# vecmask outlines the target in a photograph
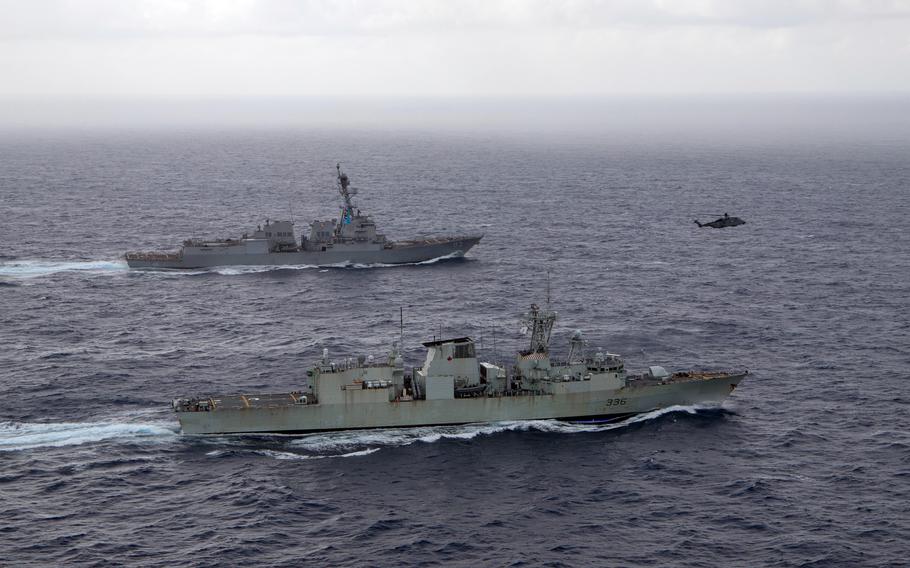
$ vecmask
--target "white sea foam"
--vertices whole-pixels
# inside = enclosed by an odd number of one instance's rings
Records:
[[[594,433],[607,431],[626,427],[630,425],[655,419],[666,414],[681,412],[692,414],[709,407],[701,405],[673,406],[637,415],[616,423],[600,424],[570,423],[554,420],[527,420],[450,426],[341,431],[308,435],[290,442],[290,446],[317,453],[323,452],[340,451],[365,446],[404,446],[416,443],[433,443],[443,440],[470,440],[480,436],[486,436],[509,431],[534,431],[561,434]]]
[[[0,262],[0,276],[7,276],[21,278],[34,278],[62,272],[79,271],[94,273],[106,273],[127,271],[128,267],[126,263],[121,261],[100,260],[92,261],[64,261],[42,260],[18,260],[14,261]]]
[[[349,452],[329,454],[328,453],[314,454],[304,454],[286,451],[271,449],[252,449],[248,447],[239,446],[228,448],[223,448],[210,451],[204,455],[215,458],[238,454],[249,453],[263,456],[279,460],[312,460],[334,458],[343,458],[365,456],[377,452],[381,448],[370,448]]]
[[[394,267],[428,265],[443,261],[462,257],[463,253],[452,253],[446,255],[420,262],[396,264],[382,263],[359,263],[345,262],[313,265],[309,264],[291,265],[276,265],[246,266],[242,265],[215,267],[204,269],[194,269],[186,271],[165,271],[169,274],[178,274],[193,275],[211,273],[229,276],[247,274],[251,274],[282,270],[298,270],[319,269],[319,272],[326,272],[330,269],[359,269],[390,268]]]
[[[509,431],[531,431],[564,434],[603,432],[650,420],[669,413],[682,412],[693,414],[700,410],[713,407],[698,405],[694,406],[674,406],[638,415],[617,423],[603,424],[576,424],[550,420],[531,420],[450,426],[344,431],[310,435],[288,441],[290,447],[308,452],[304,454],[265,449],[252,450],[256,453],[276,459],[297,460],[363,456],[376,452],[383,446],[404,446],[416,443],[433,443],[443,440],[467,440]],[[157,442],[177,440],[179,430],[176,426],[168,423],[97,422],[77,423],[28,423],[2,422],[0,426],[0,452],[71,446],[114,440]],[[224,449],[216,449],[205,454],[215,458],[228,452]],[[241,446],[240,451],[249,449]]]
[[[279,270],[303,270],[319,268],[317,265],[304,265],[279,265],[257,266],[234,266],[218,267],[210,269],[209,271],[217,274],[230,276],[234,275],[251,274],[267,272]]]
[[[311,460],[316,459],[339,458],[356,457],[368,455],[377,452],[381,448],[370,448],[362,450],[338,454],[320,454],[308,455],[282,451],[264,449],[260,450],[254,450],[254,453],[280,460]]]
[[[0,276],[19,278],[35,278],[63,272],[110,273],[126,272],[129,268],[125,261],[111,260],[73,261],[32,259],[0,262]],[[463,256],[460,252],[446,255],[420,262],[402,264],[370,263],[366,264],[346,262],[321,265],[302,264],[298,265],[234,266],[215,267],[202,269],[174,270],[143,269],[143,272],[148,272],[172,275],[195,275],[212,273],[229,276],[260,273],[281,270],[291,270],[326,269],[363,269],[426,265]]]
[[[367,268],[381,268],[405,266],[410,266],[431,265],[443,261],[461,258],[465,255],[460,252],[454,252],[449,254],[419,262],[394,264],[384,263],[371,263],[367,264],[355,263],[342,263],[335,265],[326,265],[331,267],[348,268],[356,268],[360,269]]]
[[[122,439],[152,441],[173,440],[177,435],[177,426],[149,423],[106,423],[102,422],[86,423],[25,423],[5,422],[0,424],[0,451],[15,451],[41,448],[70,446],[98,442],[111,439]]]

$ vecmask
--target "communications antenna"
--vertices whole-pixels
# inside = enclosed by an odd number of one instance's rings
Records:
[[[547,293],[546,297],[547,301],[547,309],[549,310],[551,307],[551,295],[550,274],[550,270],[548,270],[547,273]]]

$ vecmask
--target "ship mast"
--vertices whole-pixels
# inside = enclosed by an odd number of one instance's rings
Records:
[[[337,177],[337,184],[339,192],[343,198],[344,202],[344,208],[342,214],[342,224],[350,223],[354,216],[354,206],[351,198],[358,193],[356,189],[350,186],[349,176],[340,170],[340,163],[336,163]]]
[[[548,354],[548,347],[553,326],[557,316],[556,312],[551,309],[551,298],[550,273],[548,270],[547,275],[546,306],[543,310],[536,303],[532,303],[530,310],[524,315],[524,326],[531,335],[529,349],[523,354],[539,353]]]
[[[536,304],[532,304],[530,309],[525,316],[525,324],[531,335],[529,349],[526,353],[547,353],[552,329],[556,319],[557,314],[548,308],[542,309]]]

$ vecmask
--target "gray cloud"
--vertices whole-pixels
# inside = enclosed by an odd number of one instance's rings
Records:
[[[541,96],[646,93],[890,92],[910,90],[910,12],[910,0],[768,0],[755,2],[724,0],[271,0],[35,0],[27,2],[0,0],[0,96],[259,96],[282,95],[422,96],[521,95]]]
[[[592,29],[617,27],[698,26],[720,26],[766,28],[790,28],[830,22],[910,19],[910,0],[771,0],[747,2],[717,0],[689,1],[650,0],[569,0],[561,3],[548,0],[137,0],[133,2],[102,0],[75,2],[68,0],[0,1],[0,38],[48,38],[213,37],[236,35],[332,35],[457,33],[476,30]]]

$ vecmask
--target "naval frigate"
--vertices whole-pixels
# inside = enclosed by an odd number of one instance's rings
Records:
[[[408,370],[404,365],[399,342],[394,342],[387,356],[378,361],[362,356],[333,362],[324,348],[321,359],[301,377],[301,389],[283,393],[214,395],[175,399],[172,404],[184,434],[206,434],[301,433],[337,430],[445,425],[538,419],[552,419],[588,423],[607,422],[670,406],[722,402],[748,374],[748,370],[680,371],[671,373],[656,365],[639,374],[628,374],[621,356],[599,350],[591,356],[579,330],[571,337],[568,355],[563,361],[550,357],[550,338],[557,313],[533,304],[523,320],[531,339],[528,348],[519,352],[513,365],[479,361],[474,340],[469,337],[437,339],[422,344],[428,350],[422,366]]]
[[[407,264],[463,255],[481,240],[482,234],[431,237],[411,240],[391,241],[379,232],[371,216],[364,214],[352,202],[358,190],[350,185],[350,180],[338,163],[336,185],[344,203],[338,219],[312,221],[309,236],[303,235],[298,239],[295,235],[293,221],[275,221],[268,219],[251,234],[243,234],[238,240],[233,238],[212,240],[188,239],[178,252],[127,252],[124,259],[131,268],[182,269],[245,265],[265,266],[359,264]]]

